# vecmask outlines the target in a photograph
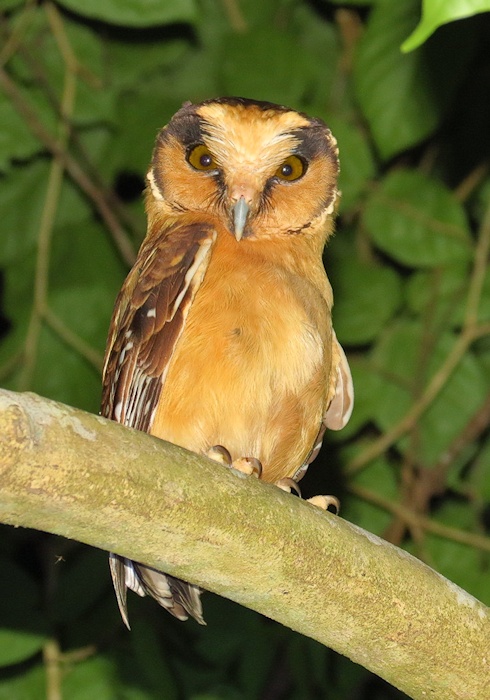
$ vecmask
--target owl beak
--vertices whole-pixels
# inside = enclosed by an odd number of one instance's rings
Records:
[[[238,200],[236,204],[232,208],[233,218],[233,222],[234,234],[237,241],[241,240],[247,219],[250,209],[243,195]]]

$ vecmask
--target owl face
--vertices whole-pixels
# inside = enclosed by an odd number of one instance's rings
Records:
[[[184,105],[159,134],[148,176],[150,200],[161,205],[168,214],[183,212],[204,212],[218,216],[235,237],[253,239],[300,234],[308,235],[332,214],[337,196],[338,154],[335,140],[323,122],[281,106],[237,98],[222,98],[201,103]]]

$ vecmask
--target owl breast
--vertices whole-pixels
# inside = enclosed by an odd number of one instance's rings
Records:
[[[214,445],[225,445],[233,458],[256,457],[262,462],[264,480],[274,481],[281,476],[292,475],[305,459],[316,438],[325,408],[331,359],[330,354],[331,334],[329,309],[314,286],[302,278],[276,264],[258,264],[253,243],[235,241],[230,237],[218,255],[214,255],[187,318],[186,329],[170,363],[151,433],[196,452],[204,452]],[[227,247],[240,246],[240,255],[227,254]]]

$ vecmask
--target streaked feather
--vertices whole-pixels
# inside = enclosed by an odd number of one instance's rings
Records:
[[[150,248],[147,241],[143,243],[136,262],[117,299],[111,327],[113,331],[107,345],[103,379],[102,415],[128,426],[150,433],[155,412],[165,381],[167,368],[183,330],[192,302],[204,276],[216,234],[211,226],[194,224],[182,225],[175,224],[152,239]],[[140,595],[150,595],[179,619],[186,619],[188,613],[204,625],[198,587],[178,580],[115,554],[110,554],[110,567],[119,608],[125,624],[129,627],[127,610],[126,589],[130,588]]]

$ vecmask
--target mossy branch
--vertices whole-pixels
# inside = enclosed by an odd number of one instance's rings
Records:
[[[8,524],[43,530],[120,553],[200,585],[255,610],[338,651],[376,673],[416,700],[481,700],[490,697],[490,610],[412,556],[347,522],[253,478],[245,478],[198,455],[93,415],[32,395],[0,391],[0,520]]]

